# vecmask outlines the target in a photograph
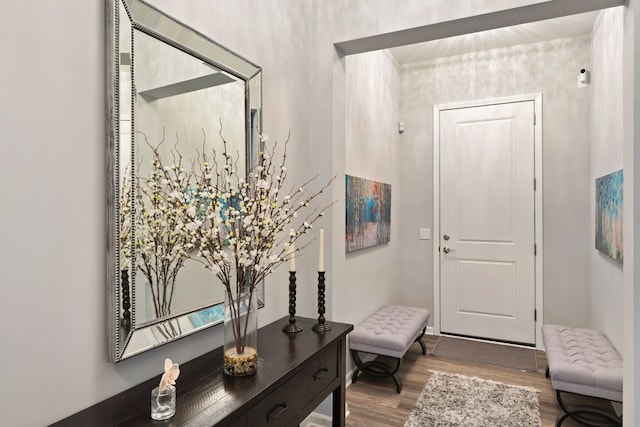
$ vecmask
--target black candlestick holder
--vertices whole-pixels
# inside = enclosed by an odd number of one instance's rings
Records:
[[[318,323],[313,326],[312,329],[317,332],[325,332],[331,330],[331,328],[329,324],[325,322],[325,316],[324,318],[325,310],[325,272],[318,272],[318,311],[319,315],[318,319]]]
[[[282,329],[282,331],[291,334],[299,332],[303,329],[300,325],[296,323],[295,313],[296,309],[296,271],[289,271],[289,315],[290,313],[289,322]]]
[[[125,270],[121,270],[121,289],[122,303],[123,311],[121,321],[121,326],[128,329],[131,325],[131,314],[129,310],[130,308],[130,298],[129,279],[128,270],[124,269]]]

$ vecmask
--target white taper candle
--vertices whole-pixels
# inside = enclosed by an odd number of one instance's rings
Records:
[[[324,262],[324,229],[320,229],[319,242],[319,265],[318,270],[319,272],[323,272],[325,271]]]
[[[295,247],[293,242],[292,241],[289,245],[288,249],[289,257],[289,271],[294,272],[296,271],[295,260]]]

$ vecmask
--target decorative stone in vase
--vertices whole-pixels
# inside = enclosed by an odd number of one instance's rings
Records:
[[[254,374],[257,369],[258,360],[257,345],[257,297],[254,292],[225,292],[224,313],[224,373],[230,376],[246,376]]]

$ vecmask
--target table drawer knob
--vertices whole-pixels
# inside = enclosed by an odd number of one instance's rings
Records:
[[[267,421],[274,420],[278,418],[286,411],[288,407],[287,408],[286,402],[283,403],[276,406],[271,410],[267,416]]]
[[[317,371],[313,376],[314,380],[319,380],[323,378],[329,370],[325,367]]]

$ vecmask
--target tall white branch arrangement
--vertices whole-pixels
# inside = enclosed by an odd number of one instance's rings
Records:
[[[128,270],[131,265],[131,244],[132,222],[131,214],[132,210],[132,184],[128,172],[128,168],[125,168],[120,188],[118,205],[120,210],[119,213],[119,252],[120,270]]]
[[[166,203],[163,173],[159,173],[159,158],[153,156],[151,164],[151,172],[146,176],[141,176],[142,162],[138,165],[136,179],[132,182],[129,164],[124,170],[120,184],[119,201],[119,239],[120,269],[125,271],[132,267],[143,274],[149,287],[156,317],[159,319],[171,314],[171,306],[175,290],[177,274],[189,257],[190,239],[184,232],[184,225],[174,207]],[[159,326],[157,330],[167,338],[180,335],[180,325],[176,322],[170,322]],[[132,259],[132,249],[135,245],[135,260]],[[153,152],[158,152],[159,146],[151,148]],[[134,233],[136,239],[131,241]]]
[[[184,245],[197,251],[197,257],[222,283],[231,302],[232,318],[237,318],[234,328],[238,353],[243,353],[246,325],[240,325],[239,313],[233,313],[234,307],[239,310],[239,302],[233,300],[238,292],[250,292],[250,301],[259,282],[294,255],[288,250],[290,245],[310,230],[324,212],[318,208],[310,208],[310,203],[327,189],[332,180],[315,191],[308,191],[308,187],[318,176],[309,179],[300,186],[287,186],[286,150],[289,138],[285,141],[282,153],[278,154],[277,142],[270,146],[266,135],[261,135],[260,140],[262,149],[256,162],[246,175],[240,173],[238,165],[245,160],[237,153],[234,155],[228,151],[229,144],[220,131],[222,151],[218,153],[214,148],[208,153],[204,150],[206,134],[203,143],[203,149],[197,152],[189,170],[185,169],[182,155],[176,150],[172,150],[173,164],[163,164],[157,148],[151,147],[158,162],[157,172],[162,172],[163,196],[179,218],[189,241]],[[306,245],[297,246],[297,252],[305,249]]]
[[[157,146],[151,148],[153,154],[151,170],[147,176],[137,176],[136,194],[135,243],[138,263],[138,267],[149,283],[156,317],[161,318],[170,314],[178,272],[189,258],[189,251],[193,246],[190,242],[190,238],[185,231],[184,217],[180,208],[171,204],[165,196],[170,190],[170,184],[165,177],[161,159],[159,155],[159,148],[163,141]]]

